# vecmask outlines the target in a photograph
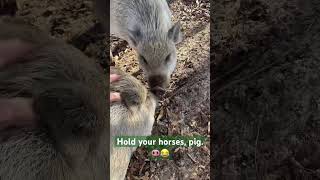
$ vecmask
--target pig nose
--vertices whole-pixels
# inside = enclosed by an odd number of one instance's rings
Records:
[[[165,76],[161,75],[153,75],[155,76],[150,76],[149,79],[149,84],[151,88],[159,87],[164,88],[166,88],[167,84],[166,85],[167,78]]]
[[[166,76],[158,75],[154,75],[156,76],[150,76],[149,81],[150,89],[151,87],[151,92],[155,94],[155,95],[159,97],[162,96],[165,92],[165,90],[168,84],[167,85],[167,80]]]

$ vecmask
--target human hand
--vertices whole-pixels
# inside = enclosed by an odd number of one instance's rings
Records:
[[[33,125],[36,118],[35,112],[33,110],[33,102],[31,98],[16,97],[14,98],[0,98],[0,130],[6,129],[11,126],[16,126],[14,127]],[[0,71],[8,65],[11,65],[15,63],[19,60],[21,60],[24,58],[18,58],[26,53],[32,49],[32,45],[16,40],[2,40],[0,43]]]
[[[115,92],[111,92],[110,95],[110,102],[113,102],[120,101],[121,97],[120,99],[120,93]],[[120,76],[116,74],[110,74],[110,83],[114,82],[120,79]]]

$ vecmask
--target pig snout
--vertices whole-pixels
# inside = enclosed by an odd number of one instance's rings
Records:
[[[165,92],[165,90],[169,84],[169,82],[167,81],[169,81],[167,77],[163,75],[153,75],[155,76],[150,76],[148,81],[149,81],[150,88],[152,93],[153,93],[157,96],[159,97],[163,95]]]

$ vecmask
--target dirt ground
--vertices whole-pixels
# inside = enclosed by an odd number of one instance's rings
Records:
[[[261,0],[219,0],[212,3],[211,40],[212,45],[211,54],[212,60],[211,69],[212,73],[211,84],[214,92],[210,95],[215,99],[211,107],[213,118],[213,130],[212,141],[214,145],[212,151],[214,166],[211,171],[218,180],[260,179],[273,180],[320,179],[320,56],[320,2],[316,0],[279,0],[275,1]]]
[[[163,100],[160,102],[160,106],[156,114],[156,120],[153,131],[153,135],[202,135],[208,137],[208,141],[201,148],[179,148],[175,150],[174,160],[160,161],[150,161],[147,157],[147,153],[143,148],[139,148],[133,156],[127,174],[127,179],[165,179],[209,179],[210,169],[209,165],[210,153],[210,139],[209,132],[210,107],[209,105],[210,93],[209,38],[210,22],[209,0],[171,0],[170,4],[173,14],[173,22],[179,21],[181,22],[184,39],[178,46],[178,61],[177,68],[172,77],[171,85]],[[77,47],[90,57],[96,60],[102,67],[107,68],[109,63],[106,60],[106,39],[110,38],[104,34],[99,26],[93,13],[92,1],[82,0],[17,0],[18,4],[16,15],[23,17],[29,22],[51,34],[54,37],[63,39]],[[136,58],[134,52],[128,47],[127,43],[116,38],[112,37],[111,48],[115,57],[115,62],[116,66],[129,73],[134,73],[135,76],[143,81],[143,76],[139,70]]]

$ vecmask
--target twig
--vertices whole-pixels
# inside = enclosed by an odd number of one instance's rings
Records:
[[[199,163],[188,153],[187,152],[188,157],[195,163]]]
[[[257,158],[257,150],[258,142],[260,131],[260,124],[261,120],[259,120],[258,126],[258,130],[255,142],[255,164],[256,174],[256,178],[259,179],[258,175],[258,171]]]
[[[144,167],[146,164],[146,162],[143,162],[142,166],[139,171],[139,175],[141,176],[142,171]]]

